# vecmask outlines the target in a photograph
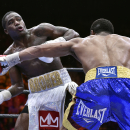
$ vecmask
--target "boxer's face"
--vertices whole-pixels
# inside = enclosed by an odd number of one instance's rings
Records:
[[[5,20],[6,24],[4,25],[6,25],[6,29],[4,29],[5,33],[11,35],[11,36],[16,34],[23,33],[26,31],[26,27],[24,22],[22,18],[19,14],[15,13],[10,13],[10,14],[6,16]]]

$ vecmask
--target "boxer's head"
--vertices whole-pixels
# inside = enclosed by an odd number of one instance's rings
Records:
[[[21,16],[17,13],[13,11],[9,11],[11,12],[8,12],[3,16],[2,21],[2,25],[6,34],[10,34],[8,35],[13,36],[20,34],[20,33],[24,33],[26,31],[26,27],[24,22]]]
[[[114,32],[114,28],[112,24],[109,20],[101,18],[102,19],[98,19],[92,23],[90,30],[92,35],[97,34],[101,32],[106,32],[110,34],[113,34]]]

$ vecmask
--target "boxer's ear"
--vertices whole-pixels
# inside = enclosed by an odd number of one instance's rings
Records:
[[[8,34],[8,30],[6,29],[4,29],[4,31],[7,35]]]
[[[94,31],[92,29],[91,31],[91,35],[95,35]]]

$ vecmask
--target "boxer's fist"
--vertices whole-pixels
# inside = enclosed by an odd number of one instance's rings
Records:
[[[5,55],[0,55],[0,76],[1,76],[7,73],[10,68],[9,67],[5,57],[7,56]]]
[[[11,91],[5,90],[3,91],[1,91],[0,94],[0,104],[1,104],[5,101],[6,101],[10,100],[12,96],[10,92]]]
[[[72,81],[68,83],[66,83],[67,87],[66,89],[68,90],[71,95],[74,95],[76,92],[76,90],[78,86],[79,85],[74,82]]]
[[[19,56],[19,52],[17,52],[6,56],[5,55],[0,57],[0,61],[1,65],[0,64],[1,70],[0,76],[1,75],[3,75],[8,72],[9,69],[17,64],[21,63]]]

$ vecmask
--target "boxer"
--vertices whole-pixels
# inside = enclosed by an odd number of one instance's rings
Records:
[[[1,75],[5,74],[8,70],[9,68],[9,73],[11,80],[12,86],[8,89],[1,92],[0,93],[0,104],[4,101],[6,101],[15,96],[23,92],[24,88],[24,85],[22,79],[21,73],[25,74],[28,78],[28,84],[30,92],[28,100],[24,110],[22,112],[18,118],[15,126],[15,130],[29,130],[33,127],[37,130],[38,130],[40,126],[38,123],[38,112],[40,111],[44,111],[40,113],[42,114],[43,113],[48,115],[49,113],[53,116],[58,116],[58,120],[57,129],[61,127],[61,124],[63,116],[65,95],[66,95],[66,89],[71,90],[71,88],[68,89],[66,82],[70,85],[70,83],[71,79],[68,74],[68,72],[64,69],[60,60],[58,57],[52,57],[48,58],[44,57],[40,57],[33,60],[22,62],[11,68],[6,66],[6,65],[1,63],[1,65],[4,65],[3,71],[2,71]],[[29,29],[27,29],[25,24],[22,18],[17,12],[11,11],[6,13],[3,17],[2,21],[2,25],[6,34],[10,35],[13,40],[13,43],[7,49],[4,53],[4,55],[7,55],[15,53],[25,49],[31,46],[43,44],[48,42],[52,42],[55,38],[55,42],[60,41],[66,41],[79,36],[79,34],[73,30],[65,27],[55,26],[51,24],[47,23],[42,23],[36,26]],[[53,96],[54,97],[47,100],[47,96]],[[67,75],[66,79],[63,79],[63,74]],[[40,96],[42,96],[41,102],[38,103]],[[12,59],[12,63],[10,65],[16,60],[18,59]],[[73,86],[78,86],[73,82],[72,82]],[[60,95],[61,97],[58,101],[57,97]],[[36,124],[32,123],[32,120],[35,120]],[[42,125],[48,128],[45,123]],[[44,82],[46,86],[42,87]],[[33,118],[30,114],[34,114]],[[54,94],[54,96],[53,93],[54,88],[55,89]],[[34,104],[34,97],[36,101],[35,102]],[[29,116],[28,113],[28,108],[29,110]],[[51,129],[54,127],[53,124]],[[30,102],[33,100],[33,103]],[[8,56],[5,57],[8,58]],[[60,81],[57,80],[60,79]],[[57,96],[56,94],[57,91]],[[43,102],[44,104],[41,103]],[[52,104],[54,105],[49,105]]]

